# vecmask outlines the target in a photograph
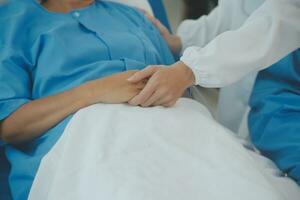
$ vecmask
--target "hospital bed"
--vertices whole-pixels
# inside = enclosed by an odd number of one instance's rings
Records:
[[[5,158],[4,154],[4,150],[1,146],[0,149],[0,199],[3,200],[9,200],[11,199],[7,182],[8,177],[9,167],[7,160]],[[153,10],[154,15],[159,19],[161,20],[163,24],[171,30],[170,27],[167,17],[165,9],[163,5],[162,0],[149,0],[149,4],[150,4]],[[206,98],[202,96],[204,91],[205,94],[205,91],[201,88],[197,88],[199,89],[194,90],[193,94],[194,98],[196,96],[200,96],[200,100]],[[133,2],[135,0],[128,0],[129,2]],[[211,106],[209,106],[204,102],[204,103],[208,108]],[[215,105],[212,105],[212,107],[215,107]],[[117,1],[121,1],[119,0],[114,0]],[[216,109],[215,108],[211,108],[214,109]],[[201,92],[198,91],[203,91]],[[210,94],[206,95],[207,96]],[[257,158],[260,159],[262,158]],[[269,169],[272,170],[274,169]]]
[[[10,167],[8,162],[5,157],[4,150],[0,143],[0,200],[11,200],[11,197],[8,184],[8,177],[9,169]],[[156,17],[161,20],[166,27],[170,30],[171,30],[170,25],[168,21],[167,16],[162,0],[149,0],[149,3],[153,10],[155,17]],[[127,0],[129,4],[135,5],[135,0]]]

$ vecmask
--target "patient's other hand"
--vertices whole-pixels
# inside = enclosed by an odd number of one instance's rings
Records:
[[[143,10],[142,10],[147,18],[150,20],[159,31],[167,43],[172,52],[176,55],[179,54],[182,48],[182,42],[179,36],[171,34],[167,28],[157,19],[151,15],[147,12]]]
[[[89,82],[86,87],[87,87],[89,96],[93,103],[108,103],[113,104],[122,103],[126,103],[139,93],[145,86],[145,81],[140,81],[135,83],[131,83],[126,80],[138,71],[126,71],[126,72],[115,74],[104,78]]]
[[[195,78],[193,73],[191,69],[182,62],[178,62],[170,67],[160,66],[150,66],[143,70],[138,72],[127,80],[133,83],[136,83],[149,77],[147,84],[143,90],[135,97],[131,100],[129,102],[130,105],[140,105],[144,107],[153,106],[159,106],[161,105],[167,107],[173,106],[177,101],[183,94],[186,89],[191,86],[195,83]]]

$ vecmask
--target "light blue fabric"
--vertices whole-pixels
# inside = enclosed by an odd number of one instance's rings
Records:
[[[53,13],[47,11],[33,0],[11,0],[0,8],[0,111],[0,120],[4,119],[21,106],[33,100],[56,94],[79,85],[85,82],[127,70],[140,69],[152,64],[172,64],[174,59],[170,51],[157,30],[144,17],[141,13],[131,8],[119,4],[97,1],[89,7],[65,14]],[[5,145],[6,155],[11,165],[11,170],[9,178],[9,184],[15,200],[26,200],[41,160],[59,138],[68,122],[72,116],[69,116],[42,136],[33,141],[17,146]]]
[[[249,116],[249,127],[252,140],[256,147],[266,156],[273,160],[282,171],[297,181],[300,186],[300,50],[298,49],[274,65],[267,69],[260,72],[257,79],[250,102],[250,105],[252,109]]]

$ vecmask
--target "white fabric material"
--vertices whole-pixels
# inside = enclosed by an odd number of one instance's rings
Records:
[[[207,87],[222,87],[233,83],[239,80],[246,75],[251,72],[260,70],[271,65],[289,53],[300,47],[300,0],[295,0],[221,0],[220,4],[212,14],[194,21],[190,20],[183,22],[179,29],[178,33],[183,39],[184,46],[193,46],[186,49],[181,59],[186,63],[194,70],[198,84]]]
[[[143,9],[150,13],[152,16],[153,14],[153,12],[151,7],[148,1],[149,0],[105,0],[107,1],[111,1],[119,3],[121,3],[131,6]]]
[[[235,132],[237,131],[248,104],[248,99],[256,76],[256,72],[270,66],[291,52],[300,47],[300,0],[220,0],[219,5],[212,13],[197,20],[187,20],[182,23],[179,28],[178,33],[182,38],[185,50],[181,60],[189,66],[193,71],[195,75],[197,84],[206,87],[226,87],[221,90],[218,113],[220,122]]]
[[[73,200],[94,199],[117,200],[198,200],[202,199],[213,200],[227,199],[234,200],[299,200],[300,188],[290,179],[273,175],[277,170],[269,164],[271,171],[265,169],[264,165],[257,163],[255,156],[261,157],[248,152],[238,140],[227,130],[214,121],[205,107],[189,99],[181,99],[174,108],[164,108],[160,107],[150,108],[131,107],[126,105],[94,105],[78,112],[69,123],[64,133],[58,142],[42,161],[32,187],[29,199],[34,200]]]
[[[241,80],[234,84],[230,86],[222,88],[220,91],[216,118],[221,124],[225,126],[231,130],[235,133],[239,132],[241,126],[245,126],[248,130],[248,115],[245,115],[246,111],[249,107],[249,99],[251,95],[254,83],[255,83],[257,72],[255,72],[250,74],[242,80]],[[245,130],[240,130],[243,131]]]
[[[238,133],[238,136],[243,139],[250,142],[251,140],[249,132],[248,121],[248,116],[250,112],[251,109],[250,106],[247,106],[243,117],[242,119],[237,133]]]

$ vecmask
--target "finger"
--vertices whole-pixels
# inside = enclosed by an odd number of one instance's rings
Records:
[[[140,90],[144,89],[145,85],[146,87],[147,81],[148,80],[145,80],[141,81],[137,83],[130,83],[133,84],[133,85],[136,89]]]
[[[158,25],[161,24],[159,20],[153,16],[148,13],[145,14],[146,18],[148,18],[154,25]]]
[[[141,105],[146,101],[152,96],[156,89],[156,83],[152,80],[154,79],[150,79],[143,90],[135,97],[131,100],[130,99],[130,104],[133,105],[138,106],[136,105]]]
[[[163,35],[170,34],[169,30],[157,19],[155,17],[153,20],[153,24],[158,28],[159,32]]]
[[[152,21],[155,17],[153,16],[148,12],[144,10],[143,12],[146,18],[147,18]]]
[[[143,88],[147,85],[143,83],[141,83],[137,85],[136,88],[137,90],[141,91],[143,89],[145,89]]]
[[[126,80],[133,83],[136,83],[142,81],[142,80],[150,77],[156,72],[157,68],[156,66],[149,66],[147,67],[143,70],[137,72]]]
[[[151,97],[140,106],[147,107],[148,107],[155,104],[153,103],[157,101],[161,98],[162,98],[163,94],[161,92],[157,91],[155,91]]]
[[[164,95],[161,96],[161,98],[157,99],[158,100],[154,102],[153,105],[156,106],[160,106],[169,102],[173,101],[175,99],[170,95],[166,93],[168,92],[165,92]]]
[[[176,103],[178,99],[177,99],[175,100],[174,100],[170,102],[163,104],[161,104],[165,107],[173,107]]]
[[[141,8],[138,8],[143,14],[147,14],[148,13],[145,9]]]
[[[148,13],[145,13],[146,18],[148,18],[154,25],[155,26],[156,26],[159,31],[163,34],[164,34],[168,33],[169,35],[169,30],[159,21],[161,20],[159,20],[153,16]]]

